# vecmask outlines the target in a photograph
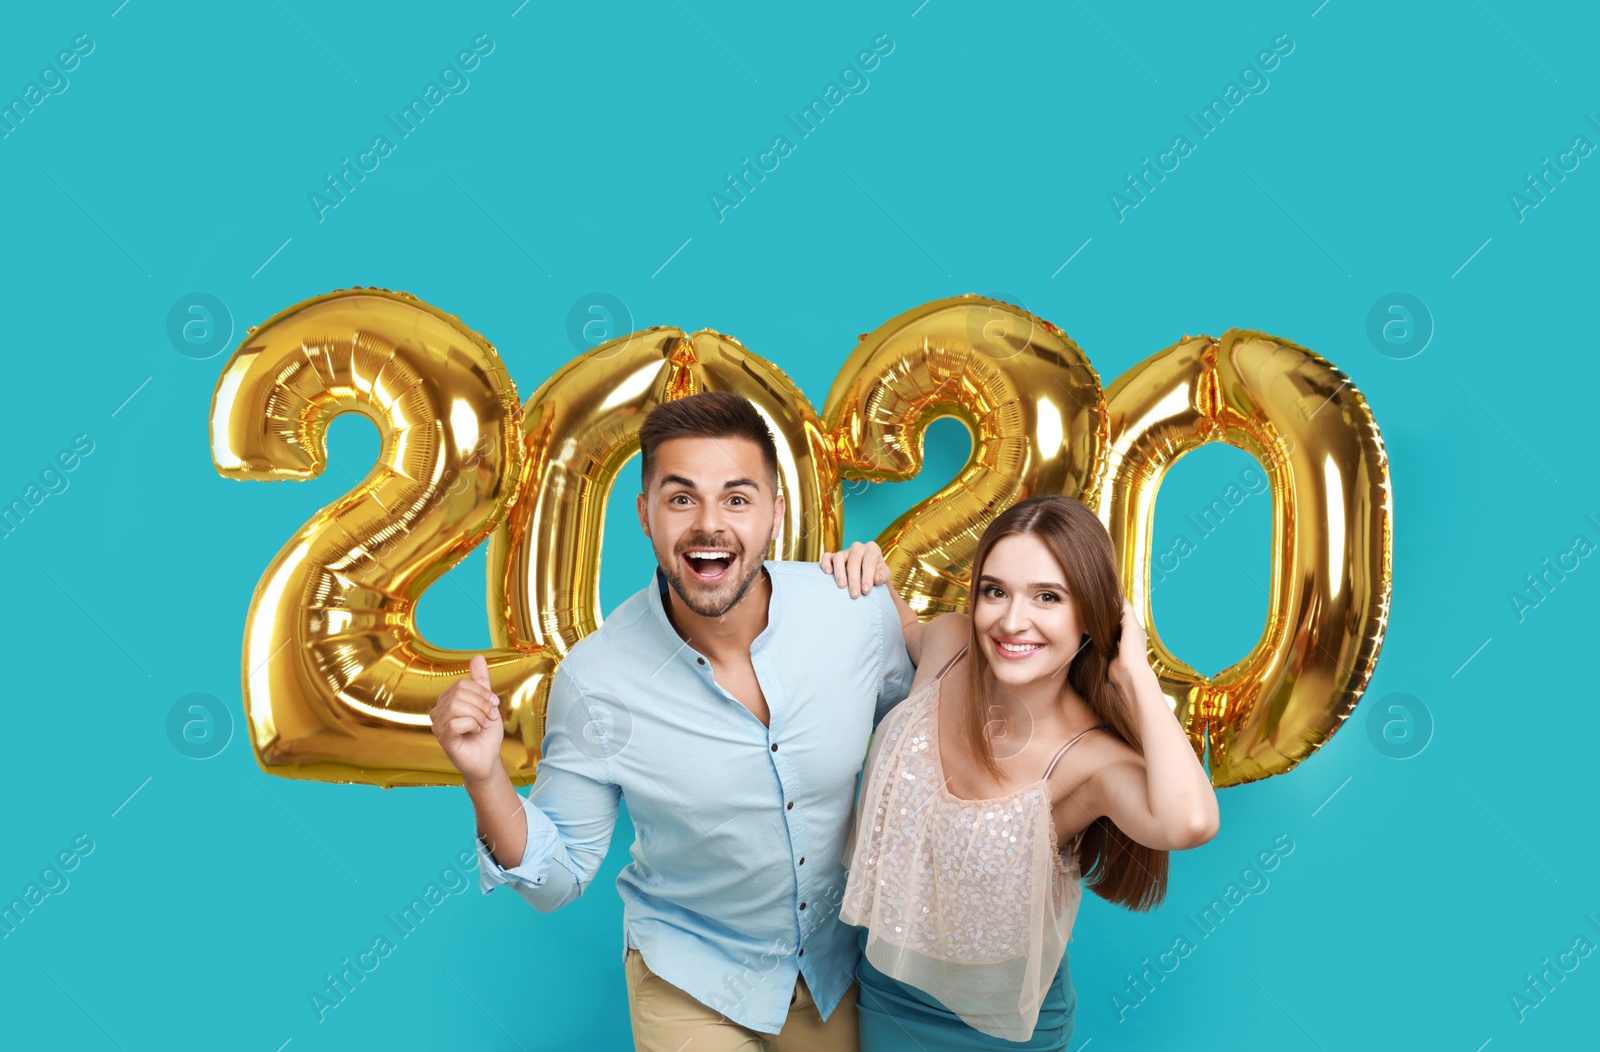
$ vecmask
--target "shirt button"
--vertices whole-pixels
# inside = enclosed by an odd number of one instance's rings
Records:
[[[792,810],[793,806],[794,806],[792,800],[786,804],[786,810]]]
[[[807,905],[804,901],[799,904],[799,910],[805,910]]]
[[[797,956],[803,956],[804,952],[804,950],[802,947],[799,951]]]
[[[702,656],[701,658],[697,658],[697,663],[703,666],[707,663]]]
[[[798,861],[798,865],[803,865],[805,860],[804,857],[800,857]]]
[[[778,744],[774,742],[771,746],[771,751],[775,752],[778,751]]]

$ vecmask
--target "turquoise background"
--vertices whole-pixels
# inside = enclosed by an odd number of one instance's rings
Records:
[[[818,406],[857,335],[922,302],[967,291],[1007,297],[1064,327],[1107,381],[1186,334],[1256,327],[1313,348],[1343,368],[1370,402],[1386,441],[1394,490],[1394,597],[1381,661],[1352,722],[1291,775],[1221,792],[1222,831],[1201,849],[1174,855],[1166,904],[1140,916],[1086,896],[1070,955],[1080,1005],[1074,1049],[1550,1049],[1591,1042],[1600,1016],[1600,956],[1576,957],[1533,1009],[1512,1006],[1528,975],[1600,933],[1591,748],[1598,730],[1593,686],[1567,658],[1592,652],[1600,563],[1576,556],[1534,596],[1523,579],[1600,532],[1592,437],[1594,240],[1600,208],[1600,157],[1589,157],[1521,215],[1508,196],[1581,135],[1600,143],[1593,9],[1468,2],[1183,5],[859,3],[773,8],[706,0],[630,5],[218,5],[104,1],[9,12],[0,42],[0,101],[19,93],[81,33],[95,48],[0,146],[9,411],[0,500],[19,500],[79,434],[94,448],[2,542],[10,665],[0,903],[44,878],[58,886],[0,945],[1,1027],[18,1048],[627,1048],[616,875],[632,835],[626,821],[592,890],[570,908],[542,917],[510,892],[480,897],[475,873],[321,1022],[309,995],[472,844],[472,811],[460,788],[383,790],[277,779],[258,769],[241,723],[238,651],[256,578],[299,524],[352,486],[377,454],[373,425],[348,415],[331,427],[329,471],[304,484],[236,483],[211,468],[206,420],[215,379],[246,328],[307,297],[355,284],[406,290],[463,319],[498,345],[523,396],[578,352],[567,323],[596,291],[625,303],[632,326],[717,327],[783,367]],[[1169,646],[1200,670],[1218,671],[1251,648],[1265,610],[1269,504],[1253,495],[1157,588],[1156,619]],[[321,222],[306,197],[481,33],[495,48],[447,101]],[[896,46],[847,101],[721,222],[707,196],[759,149],[880,33]],[[934,425],[924,477],[847,495],[847,539],[866,539],[956,471],[969,446],[957,423]],[[1163,486],[1156,536],[1165,542],[1254,463],[1239,451],[1211,446],[1186,457]],[[419,617],[429,639],[461,649],[486,645],[481,550],[428,593]],[[604,559],[604,608],[647,583],[652,558],[630,512],[636,461],[615,491]],[[1209,138],[1185,122],[1282,33],[1295,49]],[[168,311],[193,292],[220,299],[232,337],[214,355],[168,336]],[[173,746],[168,712],[194,692],[221,700],[216,756],[194,760]],[[1187,132],[1196,148],[1122,221],[1107,199],[1128,173]],[[1140,999],[1127,981],[1184,933],[1199,945]],[[1189,920],[1234,883],[1252,888],[1222,927],[1202,939]],[[1395,292],[1416,297],[1411,332],[1368,333]],[[81,835],[93,846],[61,883],[40,874]],[[1295,846],[1263,880],[1249,866],[1282,834]]]

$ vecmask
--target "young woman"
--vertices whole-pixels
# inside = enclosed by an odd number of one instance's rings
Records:
[[[1165,897],[1169,851],[1195,848],[1215,836],[1219,820],[1214,790],[1147,664],[1145,634],[1118,586],[1110,537],[1086,506],[1065,496],[1022,500],[995,519],[980,539],[973,560],[968,614],[945,613],[923,624],[897,594],[908,650],[918,670],[909,696],[884,717],[872,740],[845,862],[849,869],[840,918],[862,928],[858,1010],[862,1050],[1066,1049],[1077,1004],[1065,954],[1085,878],[1095,894],[1134,911],[1149,910]],[[857,596],[890,577],[875,543],[822,557],[822,567]]]

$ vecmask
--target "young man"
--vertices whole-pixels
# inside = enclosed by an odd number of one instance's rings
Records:
[[[537,781],[526,799],[517,794],[498,758],[503,728],[482,656],[473,657],[470,676],[444,690],[432,714],[434,732],[463,777],[477,816],[482,891],[507,884],[542,913],[574,901],[591,881],[609,846],[620,799],[626,799],[637,839],[616,884],[625,904],[625,966],[636,1047],[647,1052],[720,1049],[855,1050],[857,934],[836,917],[846,878],[841,860],[870,731],[907,692],[914,673],[888,585],[873,587],[870,602],[855,602],[818,564],[763,560],[784,516],[774,441],[756,409],[740,395],[702,393],[657,406],[641,426],[642,486],[637,512],[659,562],[651,585],[629,598],[568,654],[553,677]]]

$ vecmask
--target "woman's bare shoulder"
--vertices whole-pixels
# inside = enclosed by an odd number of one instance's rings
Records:
[[[958,613],[942,613],[924,624],[920,639],[921,652],[912,655],[917,670],[915,680],[917,686],[930,679],[966,644],[968,637],[968,620],[966,615]]]
[[[926,660],[934,665],[935,669],[939,668],[968,643],[970,635],[970,622],[967,615],[956,612],[947,612],[936,616],[926,624],[923,637]]]

